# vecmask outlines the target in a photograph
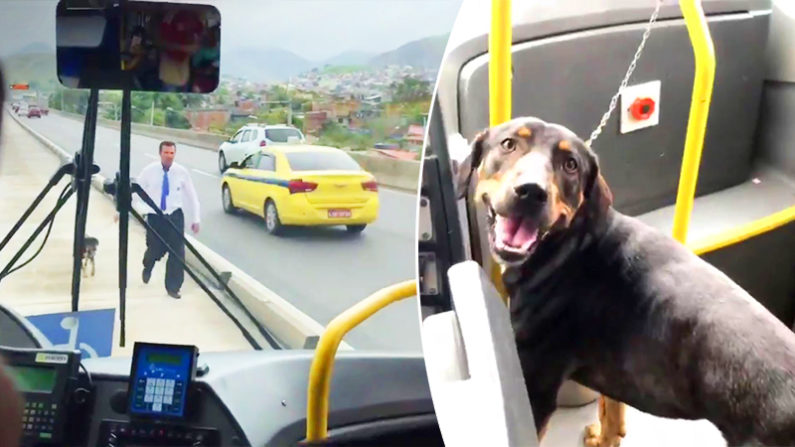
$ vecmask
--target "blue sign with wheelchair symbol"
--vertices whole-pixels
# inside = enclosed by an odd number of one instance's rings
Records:
[[[72,349],[81,351],[83,358],[110,357],[112,350],[112,345],[115,315],[115,309],[103,309],[86,311],[28,316],[27,319],[43,333],[50,341],[55,349]]]

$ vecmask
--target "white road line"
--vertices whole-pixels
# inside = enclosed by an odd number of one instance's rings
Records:
[[[192,171],[205,176],[217,179],[220,178],[219,176],[212,174],[206,172],[198,169],[192,168]]]

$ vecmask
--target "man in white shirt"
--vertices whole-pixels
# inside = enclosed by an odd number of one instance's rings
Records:
[[[178,259],[184,259],[185,248],[184,237],[185,213],[182,208],[187,208],[193,233],[199,233],[199,201],[188,170],[175,162],[176,146],[174,142],[164,141],[159,144],[160,160],[147,165],[136,179],[139,184],[159,207],[166,218],[162,217],[136,197],[135,207],[147,214],[146,219],[149,224],[176,253],[178,257],[170,253],[166,264],[165,287],[169,296],[177,299],[181,297],[180,290],[184,280],[184,269]],[[143,260],[143,282],[148,283],[155,263],[169,251],[152,231],[147,231],[146,242],[147,247]],[[175,232],[169,222],[180,231]]]

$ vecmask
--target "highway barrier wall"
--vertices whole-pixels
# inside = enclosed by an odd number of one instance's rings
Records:
[[[420,162],[413,160],[398,160],[381,155],[363,152],[352,151],[348,153],[366,170],[374,175],[380,185],[410,192],[417,192],[420,173]],[[169,140],[217,152],[219,146],[229,138],[223,135],[168,128],[160,126],[151,126],[147,124],[132,123],[132,133],[165,140]],[[118,130],[121,122],[99,118],[97,124]],[[83,115],[55,110],[49,112],[83,122]]]

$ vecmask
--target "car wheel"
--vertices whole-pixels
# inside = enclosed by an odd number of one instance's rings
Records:
[[[218,167],[220,172],[223,173],[228,169],[228,165],[225,156],[223,152],[219,152],[218,163]]]
[[[349,233],[358,233],[356,234],[363,232],[366,227],[366,224],[362,224],[360,225],[347,225],[346,228]]]
[[[224,184],[222,188],[222,202],[224,211],[229,214],[233,214],[237,212],[237,208],[234,205],[230,189],[229,189],[228,185]]]
[[[265,220],[266,230],[271,234],[277,235],[282,231],[283,227],[281,223],[279,218],[278,211],[275,204],[272,200],[268,199],[265,205]]]

